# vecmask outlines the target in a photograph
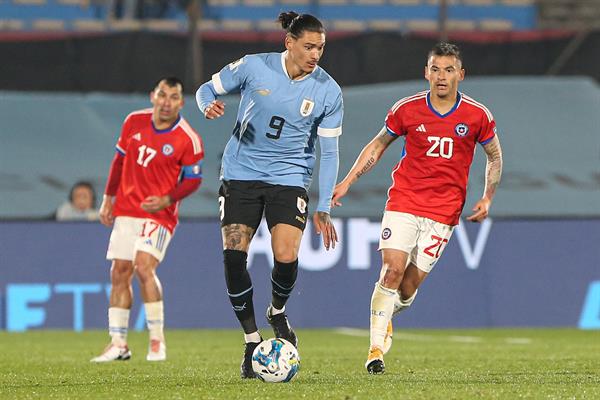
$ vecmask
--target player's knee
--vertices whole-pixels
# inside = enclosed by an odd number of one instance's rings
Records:
[[[283,248],[279,249],[274,249],[274,259],[282,263],[291,263],[298,259],[298,252],[296,249],[292,248]]]
[[[397,265],[389,264],[384,266],[384,273],[382,278],[382,282],[384,286],[390,288],[394,287],[398,287],[402,281],[404,274],[404,268]]]
[[[130,281],[133,275],[133,266],[129,264],[125,263],[114,263],[111,268],[111,281],[113,285]]]
[[[143,264],[138,264],[140,265],[136,265],[135,272],[137,277],[141,284],[144,284],[155,280],[155,273],[154,269],[150,266]]]

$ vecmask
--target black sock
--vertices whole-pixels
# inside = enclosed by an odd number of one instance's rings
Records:
[[[289,263],[284,263],[274,260],[274,267],[271,274],[272,290],[272,305],[278,309],[282,309],[285,305],[294,287],[296,281],[298,269],[298,259]]]
[[[235,250],[224,250],[224,264],[226,284],[229,298],[236,316],[240,322],[243,329],[246,334],[252,333],[258,331],[255,319],[253,304],[253,291],[251,279],[246,267],[247,256],[246,252]]]

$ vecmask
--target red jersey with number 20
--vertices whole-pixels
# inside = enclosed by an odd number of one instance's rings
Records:
[[[168,194],[178,183],[182,174],[183,167],[197,165],[204,155],[202,142],[200,137],[181,115],[171,128],[160,130],[155,129],[152,119],[152,109],[146,109],[131,113],[126,118],[116,146],[117,151],[124,155],[123,169],[113,211],[113,216],[124,216],[142,218],[150,218],[173,232],[178,222],[178,201],[157,213],[148,213],[141,208],[141,203],[149,196],[160,196]]]
[[[456,104],[447,114],[441,115],[431,106],[429,90],[398,101],[388,112],[385,123],[388,133],[393,136],[405,136],[405,145],[401,158],[392,173],[393,182],[388,192],[386,210],[404,212],[424,217],[449,225],[457,225],[465,202],[469,170],[473,159],[476,143],[486,144],[496,135],[495,122],[491,113],[486,107],[462,93],[458,93]]]

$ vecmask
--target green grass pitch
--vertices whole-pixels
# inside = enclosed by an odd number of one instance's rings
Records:
[[[367,330],[298,330],[301,371],[292,382],[285,384],[268,384],[255,380],[240,380],[239,365],[243,349],[240,332],[228,330],[213,330],[167,331],[168,361],[161,363],[145,362],[147,339],[146,333],[129,333],[129,343],[134,355],[131,361],[95,365],[88,361],[107,344],[107,333],[98,331],[79,333],[60,331],[38,331],[23,333],[0,333],[0,398],[85,399],[94,398],[117,399],[341,399],[600,399],[600,331],[584,331],[569,329],[410,330],[395,331],[393,348],[385,358],[386,374],[372,377],[365,372],[364,364],[368,343]]]

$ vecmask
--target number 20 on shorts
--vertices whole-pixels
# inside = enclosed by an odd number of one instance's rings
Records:
[[[444,244],[448,243],[448,239],[445,239],[435,235],[431,235],[431,239],[435,241],[434,245],[429,246],[424,249],[424,253],[430,256],[435,258],[439,258],[440,252]]]

